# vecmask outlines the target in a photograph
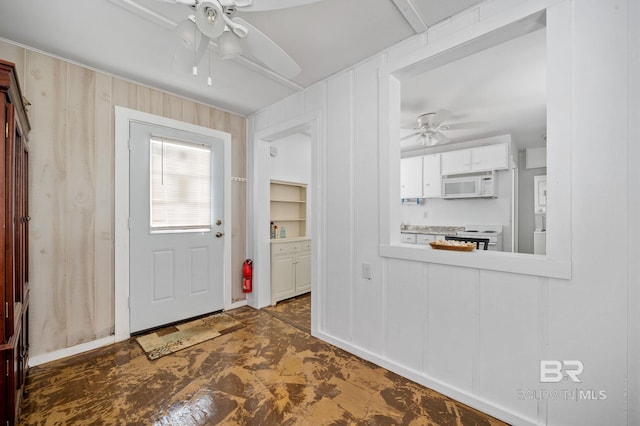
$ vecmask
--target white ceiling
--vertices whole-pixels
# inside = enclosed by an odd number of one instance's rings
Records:
[[[401,125],[405,130],[416,126],[416,117],[426,112],[436,112],[441,109],[448,110],[453,114],[443,123],[451,125],[452,129],[442,131],[452,143],[461,142],[493,136],[509,134],[518,149],[545,145],[546,125],[546,30],[542,28],[418,75],[402,82],[401,107]],[[416,138],[408,138],[403,143],[403,149],[407,150],[420,145]]]
[[[214,84],[210,88],[206,83],[208,59],[205,55],[197,78],[187,72],[172,71],[172,55],[176,39],[171,30],[192,12],[188,6],[165,3],[161,0],[50,0],[3,1],[0,7],[0,38],[48,53],[77,63],[244,115],[253,113],[297,91],[329,76],[482,1],[480,0],[324,0],[303,6],[266,12],[241,13],[242,17],[277,42],[302,67],[302,72],[291,81],[279,76],[254,61],[245,58],[223,61],[214,54],[212,58]]]
[[[291,80],[282,77],[246,57],[224,61],[212,53],[213,86],[206,85],[208,57],[202,59],[199,76],[191,76],[191,63],[178,70],[171,65],[177,38],[171,31],[192,12],[192,8],[162,0],[22,0],[1,2],[0,11],[0,38],[58,56],[86,66],[244,115],[249,115],[397,43],[481,2],[481,0],[322,0],[302,6],[263,12],[238,12],[240,16],[269,36],[301,66],[302,72]],[[417,115],[448,108],[452,114],[445,124],[461,125],[469,129],[445,131],[452,143],[509,133],[519,147],[543,145],[546,131],[546,90],[545,31],[539,30],[424,73],[402,82],[402,127],[415,127]],[[413,139],[402,143],[405,149],[417,146]]]

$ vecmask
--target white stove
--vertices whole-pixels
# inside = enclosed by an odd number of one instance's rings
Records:
[[[456,236],[471,238],[488,238],[489,240],[488,250],[497,251],[502,251],[502,225],[466,225],[464,231],[457,231]]]

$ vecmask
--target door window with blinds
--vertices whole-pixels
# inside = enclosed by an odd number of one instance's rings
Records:
[[[212,204],[212,158],[212,154],[210,146],[174,140],[152,136],[150,140],[150,221],[152,233],[169,232],[206,232],[211,230]]]

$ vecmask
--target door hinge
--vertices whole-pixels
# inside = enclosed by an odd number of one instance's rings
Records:
[[[131,230],[132,226],[132,222],[131,218],[128,218],[128,229]]]
[[[131,308],[130,297],[128,297],[128,301],[127,301],[129,309]]]
[[[9,318],[9,303],[7,302],[5,302],[5,318]]]
[[[128,141],[128,150],[131,151],[132,149],[132,141],[130,138]]]
[[[9,121],[5,122],[5,137],[8,138],[9,136],[9,122],[7,122]]]
[[[6,363],[6,376],[9,376],[9,361],[7,358]]]

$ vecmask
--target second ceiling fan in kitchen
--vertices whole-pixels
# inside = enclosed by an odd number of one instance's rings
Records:
[[[452,115],[451,111],[445,109],[441,109],[436,112],[430,112],[419,115],[416,120],[417,126],[412,129],[416,131],[401,138],[401,140],[415,139],[415,142],[427,147],[444,144],[450,141],[449,137],[444,132],[451,130],[458,130],[472,128],[482,124],[477,122],[444,124]]]

